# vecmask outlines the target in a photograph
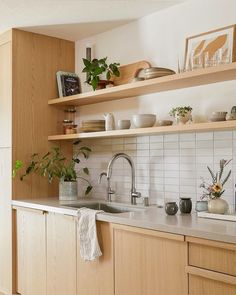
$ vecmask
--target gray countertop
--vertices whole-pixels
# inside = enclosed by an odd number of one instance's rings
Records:
[[[140,208],[142,207],[137,206],[135,211],[115,214],[107,213],[101,213],[97,214],[97,220],[107,222],[133,226],[148,229],[195,237],[208,239],[225,242],[234,243],[236,244],[236,222],[215,220],[202,218],[197,217],[195,211],[191,214],[178,214],[174,216],[167,216],[163,208],[158,208],[153,206]],[[82,202],[99,202],[99,200],[85,199],[87,200],[61,202],[57,199],[50,198],[48,199],[21,200],[12,200],[12,206],[21,207],[41,210],[63,214],[77,216],[77,209],[65,206],[65,204],[72,204]],[[131,210],[133,208],[130,204]],[[143,210],[136,210],[141,209]]]

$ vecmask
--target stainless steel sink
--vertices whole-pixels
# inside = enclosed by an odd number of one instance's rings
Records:
[[[67,204],[66,204],[62,206],[74,208],[79,208],[77,209],[84,207],[96,210],[102,210],[107,213],[119,213],[130,212],[144,210],[146,209],[138,207],[134,208],[134,207],[130,205],[129,207],[127,204],[127,206],[120,204],[114,204],[98,202],[94,202],[90,203],[89,202],[87,203]]]

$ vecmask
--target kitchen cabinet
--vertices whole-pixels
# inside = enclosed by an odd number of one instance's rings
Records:
[[[214,241],[192,237],[187,237],[189,258],[186,270],[189,275],[189,295],[209,295],[213,294],[216,295],[231,295],[236,294],[236,245],[228,243]]]
[[[17,210],[16,216],[17,220],[17,292],[23,295],[46,295],[46,224],[46,217],[45,212],[40,210],[25,209]]]
[[[114,225],[114,241],[115,285],[115,295],[152,295],[156,294],[161,295],[186,295],[188,291],[188,284],[187,275],[184,270],[187,264],[187,246],[184,240],[184,236],[137,228],[125,226]]]
[[[47,216],[47,294],[50,295],[76,295],[76,224],[75,217],[61,214],[52,213],[48,213]]]
[[[78,288],[77,295],[89,295],[87,294],[96,295],[110,295],[114,294],[114,289],[113,260],[113,249],[112,226],[110,223],[102,222],[97,222],[97,230],[99,243],[103,254],[102,256],[94,261],[90,262],[85,262],[80,256],[79,251],[79,241],[77,245],[78,249],[77,260],[77,284]]]

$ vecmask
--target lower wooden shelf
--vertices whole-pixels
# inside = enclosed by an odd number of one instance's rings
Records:
[[[81,133],[65,135],[52,135],[48,137],[49,142],[50,141],[68,140],[81,139],[104,138],[126,137],[139,136],[149,135],[162,134],[176,133],[195,132],[201,132],[226,130],[235,129],[236,127],[236,120],[232,121],[213,122],[199,123],[195,123],[183,125],[179,125],[159,127],[142,128],[122,130],[105,131],[99,132]]]

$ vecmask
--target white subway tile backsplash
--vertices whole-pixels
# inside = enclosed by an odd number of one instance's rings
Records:
[[[149,143],[149,136],[139,136],[141,137],[137,137],[137,143]]]
[[[179,135],[177,134],[166,134],[168,135],[164,135],[164,142],[178,142],[179,140]]]
[[[233,135],[232,131],[217,131],[215,132],[214,133],[214,140],[223,140],[228,139],[232,140],[233,139]]]
[[[203,133],[196,133],[196,140],[213,140],[213,132],[205,132]]]
[[[154,143],[150,143],[150,150],[163,149],[163,147],[164,147],[162,142],[152,142]]]
[[[184,134],[179,134],[179,138],[180,142],[183,141],[195,141],[196,137],[196,134],[194,133],[182,133]]]
[[[186,149],[191,148],[195,148],[195,141],[180,141],[180,143],[179,143],[181,150],[183,148],[185,149],[188,148]]]
[[[153,135],[151,136],[150,137],[150,143],[154,143],[159,142],[160,143],[164,141],[164,139],[163,135]]]

